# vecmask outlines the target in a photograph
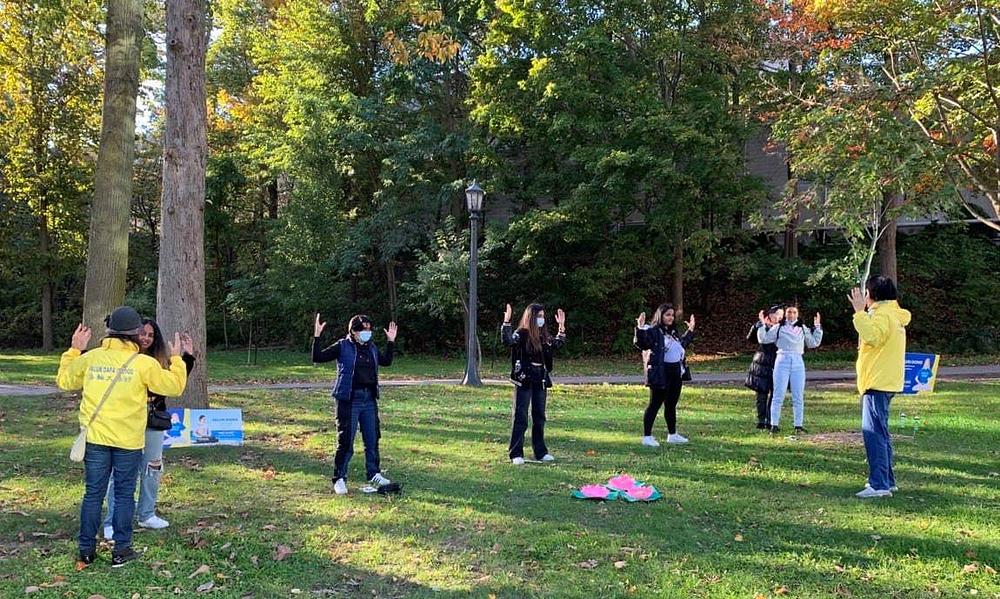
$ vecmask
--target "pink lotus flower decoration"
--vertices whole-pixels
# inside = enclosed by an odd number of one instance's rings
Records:
[[[604,499],[608,497],[610,493],[609,489],[602,485],[585,485],[580,488],[580,492],[584,497],[589,498]]]
[[[616,490],[629,492],[638,487],[637,481],[629,475],[625,474],[612,478],[608,481],[608,486]]]
[[[643,500],[648,500],[653,494],[654,490],[652,486],[646,486],[642,487],[635,487],[628,491],[628,495],[636,499]]]

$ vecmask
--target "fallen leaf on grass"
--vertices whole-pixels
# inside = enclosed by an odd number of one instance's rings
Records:
[[[86,599],[106,599],[103,595],[95,594],[91,595]]]
[[[200,585],[196,588],[196,592],[208,592],[214,588],[214,582],[210,582],[212,581]]]
[[[972,550],[968,550],[963,554],[969,559],[975,559],[977,556],[976,552]]]
[[[262,526],[263,530],[271,531],[276,529],[276,526],[272,524],[267,524],[267,525]]]
[[[742,534],[736,534],[734,538],[735,541],[738,542],[743,542],[744,540],[744,538]]]
[[[250,561],[256,566],[259,564],[259,560],[258,556],[255,555],[250,557]]]
[[[598,564],[598,560],[591,559],[577,564],[579,568],[586,569],[594,569]]]
[[[777,595],[785,595],[789,593],[789,589],[783,585],[775,589],[774,593]]]
[[[30,594],[35,593],[41,590],[42,589],[38,586],[29,586],[24,589],[24,593],[26,594]]]
[[[278,545],[275,550],[274,556],[273,557],[274,561],[282,561],[293,553],[292,549],[285,545]]]
[[[979,568],[978,563],[971,563],[964,566],[962,570],[966,574],[978,572]]]
[[[203,564],[190,574],[188,578],[191,579],[195,578],[197,576],[210,573],[210,566]]]
[[[983,569],[988,574],[992,576],[997,574],[997,571],[989,565],[985,565]]]
[[[136,592],[132,594],[131,599],[141,599],[141,594]]]
[[[617,569],[622,569],[626,567],[627,564],[628,563],[622,560],[621,560],[614,562],[614,567]]]
[[[846,571],[846,568],[843,566],[838,564],[834,566],[835,571],[839,573],[842,573]]]
[[[765,595],[761,593],[757,593],[754,597],[754,599],[767,599]]]
[[[597,454],[595,450],[591,449],[585,452],[585,455],[588,457],[595,457]]]
[[[871,535],[871,539],[877,542],[878,541],[879,541],[883,538],[879,535]]]

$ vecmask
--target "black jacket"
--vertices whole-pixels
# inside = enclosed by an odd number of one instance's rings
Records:
[[[649,357],[645,364],[646,385],[653,388],[663,388],[667,387],[666,375],[663,358],[665,350],[664,335],[665,330],[661,325],[645,329],[635,328],[634,343],[638,349],[650,352]],[[685,351],[694,339],[694,332],[689,330],[680,336],[675,328],[665,332],[680,342]],[[686,359],[681,360],[682,380],[691,380],[691,375],[686,363]]]
[[[148,393],[148,402],[157,410],[163,411],[167,410],[165,397],[161,395],[153,393]],[[187,374],[189,375],[194,367],[195,361],[194,356],[186,352],[181,356],[186,366]]]
[[[778,347],[773,343],[760,344],[752,359],[745,382],[745,387],[761,392],[769,392],[773,386],[772,375]],[[758,320],[751,328],[747,336],[747,340],[757,340],[757,330],[763,325]]]
[[[504,324],[501,328],[501,340],[504,346],[511,348],[511,366],[510,379],[515,385],[519,386],[527,380],[528,376],[525,368],[531,360],[529,358],[530,352],[528,334],[524,329],[513,330],[512,325]],[[543,358],[542,362],[545,370],[545,387],[551,387],[552,383],[549,374],[553,369],[553,359],[554,351],[563,347],[565,343],[565,334],[559,334],[542,345]]]

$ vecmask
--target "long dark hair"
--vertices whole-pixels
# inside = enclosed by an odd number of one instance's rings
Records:
[[[151,345],[143,352],[153,357],[165,368],[169,368],[169,354],[165,340],[159,327],[155,320],[145,317],[142,321],[143,325],[150,325],[153,330],[153,340]]]
[[[527,331],[528,341],[531,346],[536,352],[541,353],[542,349],[542,345],[549,342],[551,338],[546,327],[538,327],[536,321],[538,313],[544,311],[544,305],[537,303],[532,303],[525,308],[520,321],[519,328]]]
[[[676,337],[678,335],[677,320],[677,311],[672,303],[667,302],[660,305],[653,314],[654,327],[662,328],[666,333]],[[673,323],[668,326],[662,324],[662,316],[668,311],[674,311],[675,315]]]

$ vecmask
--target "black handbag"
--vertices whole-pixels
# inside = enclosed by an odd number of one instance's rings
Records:
[[[172,426],[171,417],[170,413],[165,410],[160,410],[156,409],[155,404],[151,402],[148,405],[147,428],[154,430],[161,431],[171,430]]]

